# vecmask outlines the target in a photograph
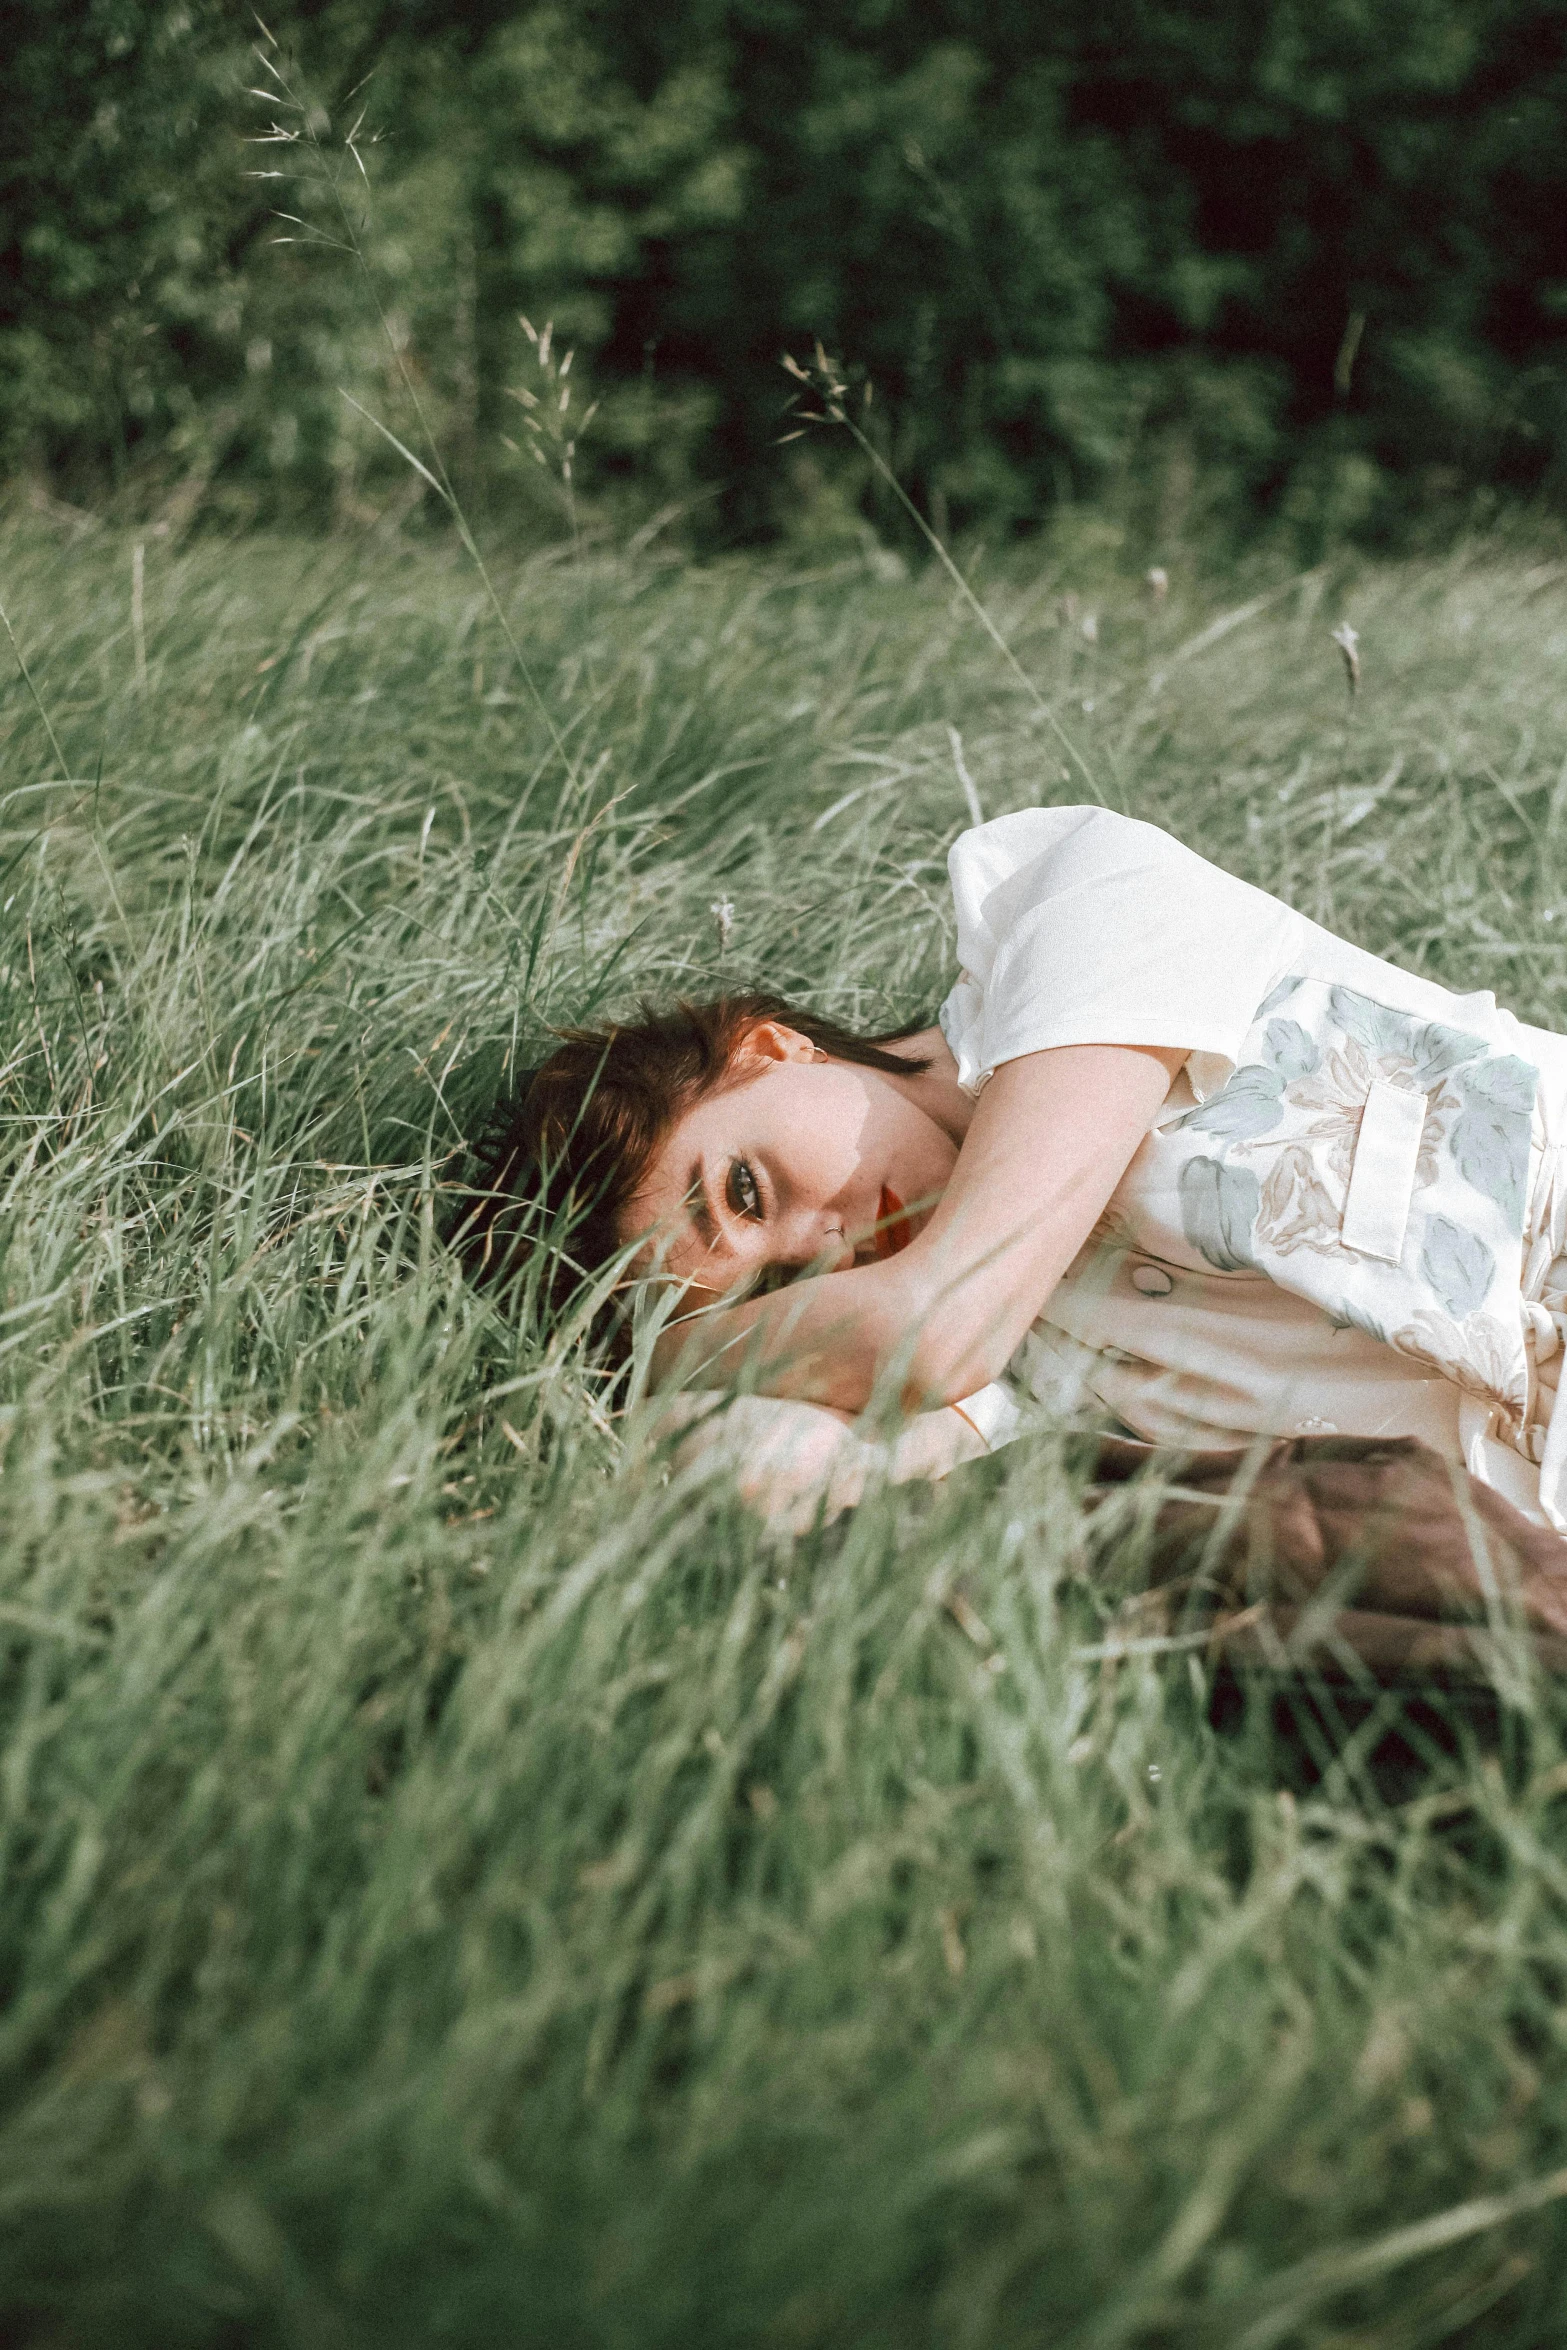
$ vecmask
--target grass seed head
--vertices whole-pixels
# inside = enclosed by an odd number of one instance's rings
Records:
[[[1358,691],[1361,673],[1358,647],[1359,643],[1358,633],[1348,621],[1342,621],[1332,632],[1332,640],[1339,649],[1344,663],[1349,693],[1352,699]]]

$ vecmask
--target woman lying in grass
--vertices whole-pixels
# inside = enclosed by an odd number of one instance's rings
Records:
[[[573,1245],[585,1267],[634,1248],[633,1268],[678,1282],[683,1303],[656,1348],[659,1377],[698,1389],[747,1380],[739,1425],[756,1497],[775,1511],[853,1498],[869,1469],[936,1478],[1008,1437],[1022,1396],[1184,1451],[1245,1445],[1256,1436],[1414,1438],[1468,1471],[1538,1527],[1567,1531],[1567,1410],[1556,1409],[1567,1304],[1567,1039],[1520,1024],[1487,993],[1460,996],[1351,946],[1152,827],[1093,807],[1012,814],[962,835],[949,856],[962,970],[932,1029],[868,1042],[770,998],[741,997],[567,1040],[534,1076],[503,1141],[502,1187],[592,1202]],[[893,1442],[873,1447],[853,1423],[891,1385],[909,1416]]]

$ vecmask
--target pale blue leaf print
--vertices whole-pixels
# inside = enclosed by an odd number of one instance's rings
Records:
[[[1233,1167],[1216,1158],[1202,1157],[1191,1160],[1181,1169],[1178,1186],[1184,1232],[1189,1243],[1217,1269],[1229,1272],[1253,1267],[1252,1230],[1260,1209],[1260,1191],[1256,1177],[1249,1169]]]
[[[1385,1344],[1391,1344],[1392,1340],[1388,1329],[1364,1307],[1346,1299],[1341,1299],[1327,1314],[1335,1330],[1355,1329]]]
[[[1480,1237],[1447,1217],[1433,1215],[1428,1224],[1420,1261],[1421,1275],[1456,1320],[1461,1320],[1481,1306],[1490,1288],[1495,1268],[1494,1254]]]
[[[1332,1017],[1345,1033],[1374,1054],[1404,1055],[1407,1051],[1413,1024],[1409,1017],[1341,985],[1330,990],[1329,1004]]]
[[[1302,974],[1289,974],[1272,988],[1258,1007],[1255,1017],[1258,1021],[1267,1020],[1271,1014],[1292,998],[1305,981]]]
[[[1486,1053],[1485,1039],[1435,1022],[1426,1022],[1343,986],[1330,990],[1330,1011],[1346,1033],[1379,1058],[1391,1057],[1413,1063],[1418,1081],[1428,1089],[1450,1070]]]
[[[1485,1053],[1488,1048],[1482,1038],[1434,1022],[1412,1026],[1407,1050],[1415,1063],[1418,1081],[1428,1090],[1445,1074]]]
[[[1521,1233],[1528,1174],[1532,1110],[1536,1073],[1530,1065],[1512,1056],[1497,1056],[1464,1075],[1460,1088],[1463,1107],[1448,1139],[1453,1161],[1463,1179],[1499,1206],[1510,1227]]]
[[[1269,1022],[1264,1041],[1268,1056],[1287,1084],[1314,1073],[1320,1063],[1320,1053],[1314,1039],[1298,1022],[1276,1019]]]
[[[1268,1131],[1280,1121],[1284,1077],[1277,1071],[1257,1063],[1240,1066],[1218,1093],[1174,1122],[1174,1126],[1238,1140],[1250,1139]]]
[[[1539,1074],[1532,1064],[1517,1056],[1493,1055],[1465,1075],[1465,1089],[1483,1094],[1499,1108],[1527,1116],[1532,1113]]]

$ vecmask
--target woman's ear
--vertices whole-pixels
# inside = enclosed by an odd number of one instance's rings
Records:
[[[827,1057],[799,1031],[779,1021],[765,1019],[758,1021],[748,1030],[736,1053],[736,1059],[742,1061],[748,1057],[761,1062],[788,1063],[804,1063]]]

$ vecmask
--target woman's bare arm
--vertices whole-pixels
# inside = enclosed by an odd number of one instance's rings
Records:
[[[1186,1055],[1167,1050],[1091,1045],[1053,1048],[1002,1064],[979,1099],[950,1184],[926,1226],[908,1248],[884,1262],[804,1279],[776,1296],[715,1308],[665,1331],[654,1358],[659,1377],[706,1385],[726,1384],[746,1369],[762,1390],[854,1413],[864,1408],[882,1371],[902,1360],[904,1404],[913,1410],[961,1399],[998,1375],[1086,1238],[1151,1125]]]

